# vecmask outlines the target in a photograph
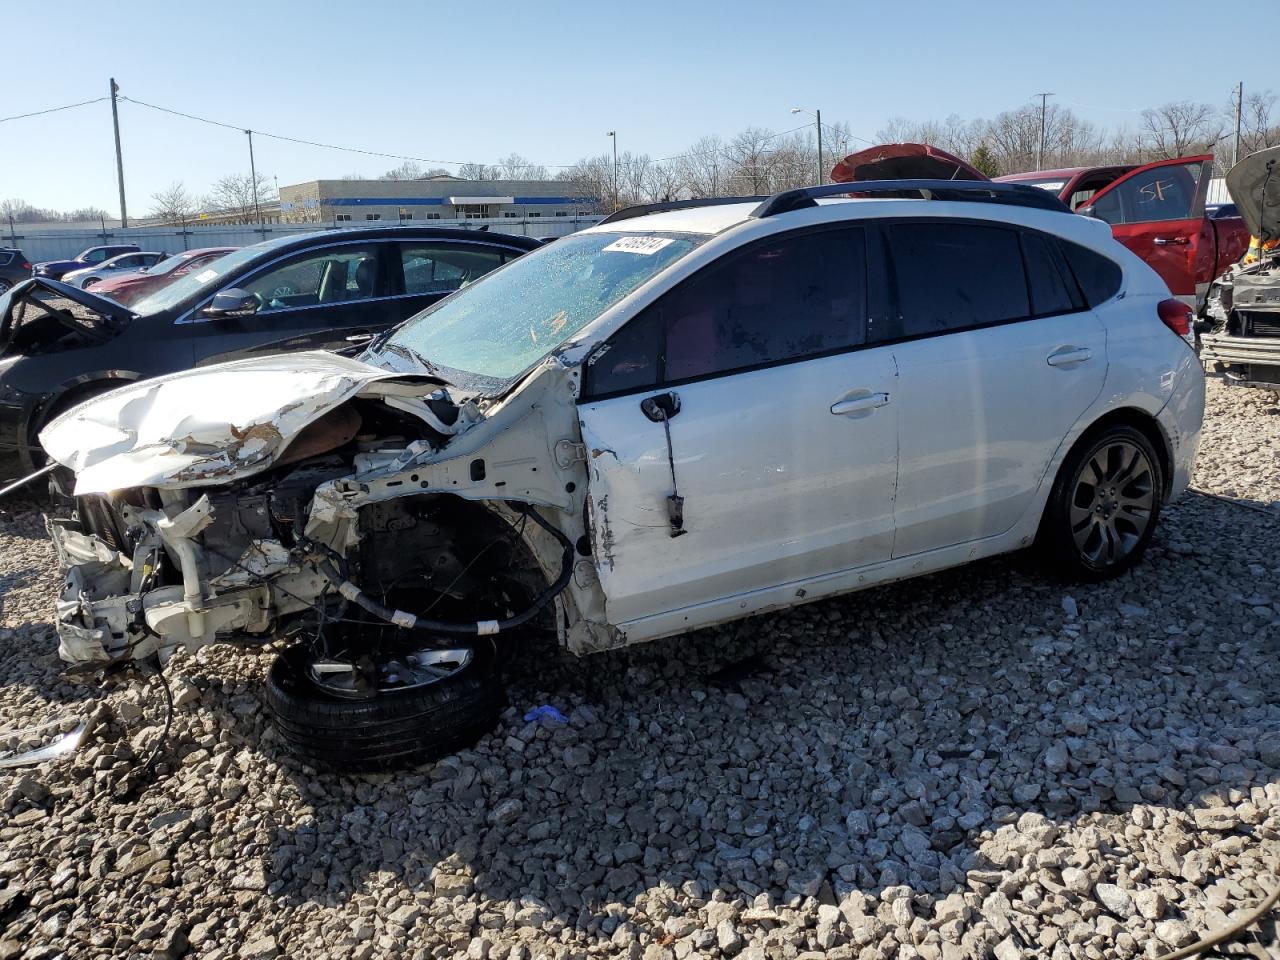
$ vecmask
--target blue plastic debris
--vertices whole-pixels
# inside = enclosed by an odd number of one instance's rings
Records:
[[[556,725],[568,723],[567,719],[556,707],[549,705],[542,705],[533,708],[526,713],[523,718],[525,722],[545,720],[547,725]]]

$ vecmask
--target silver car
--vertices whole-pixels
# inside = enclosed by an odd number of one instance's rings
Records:
[[[118,255],[95,265],[71,271],[61,277],[62,282],[86,289],[92,284],[102,279],[115,278],[141,273],[168,255],[162,252],[131,252]]]

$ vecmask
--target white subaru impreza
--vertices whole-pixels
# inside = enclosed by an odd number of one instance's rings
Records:
[[[397,327],[356,359],[321,353],[250,359],[130,385],[65,413],[41,435],[48,454],[75,473],[76,514],[49,522],[67,577],[57,614],[62,657],[87,669],[224,640],[295,639],[270,670],[267,695],[284,738],[311,759],[338,765],[385,764],[453,748],[488,728],[503,701],[496,670],[508,634],[542,623],[576,654],[648,640],[1035,545],[1059,573],[1090,581],[1119,575],[1143,555],[1164,503],[1184,490],[1199,441],[1205,391],[1187,307],[1101,223],[1076,216],[1043,191],[1011,184],[890,181],[795,190],[769,198],[677,202],[628,209],[503,267]]]

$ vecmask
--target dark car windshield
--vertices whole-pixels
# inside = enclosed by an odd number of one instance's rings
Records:
[[[165,311],[206,290],[215,291],[219,279],[237,271],[243,266],[284,244],[297,239],[296,235],[277,238],[237,250],[209,263],[202,269],[186,275],[159,289],[149,293],[130,306],[136,314],[145,316]],[[152,270],[151,275],[157,272],[158,268]]]
[[[406,351],[435,364],[495,381],[508,381],[544,356],[634,290],[700,245],[707,237],[686,235],[593,232],[569,236],[528,254],[409,319],[371,353],[374,358],[381,349],[403,355]]]

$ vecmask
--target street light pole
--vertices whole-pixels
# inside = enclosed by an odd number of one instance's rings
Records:
[[[825,184],[826,176],[824,168],[821,113],[820,109],[813,111],[798,107],[794,107],[791,111],[792,114],[803,113],[809,113],[816,118],[817,148],[817,185]]]
[[[610,131],[606,134],[612,139],[613,165],[613,211],[616,212],[619,208],[618,175],[617,142],[616,144],[616,131]]]
[[[1036,94],[1042,101],[1040,124],[1040,133],[1037,168],[1042,170],[1044,167],[1044,161],[1046,130],[1047,97],[1055,95],[1051,92],[1045,92]]]
[[[252,134],[251,130],[246,129],[245,132],[248,138],[251,167],[251,179],[252,193],[254,205],[255,217],[258,221],[259,228],[263,227],[258,194],[258,182],[256,176],[256,168],[254,157]]]

